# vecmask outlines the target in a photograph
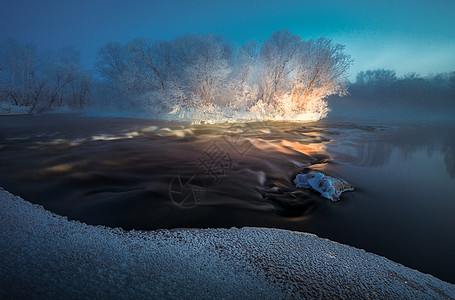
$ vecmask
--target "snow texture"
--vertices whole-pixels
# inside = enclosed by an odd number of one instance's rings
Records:
[[[351,185],[342,179],[330,177],[325,175],[321,173],[310,173],[308,174],[298,174],[294,180],[294,182],[298,188],[305,188],[307,189],[311,188],[320,193],[324,197],[330,200],[335,201],[340,200],[340,196],[343,192],[348,191],[353,191],[354,189]]]
[[[455,297],[455,285],[440,280],[430,275],[426,275],[376,255],[309,234],[267,228],[195,229],[162,230],[147,232],[116,229],[88,225],[56,215],[0,189],[0,299],[146,299],[179,298],[279,299],[283,298],[408,299],[450,299]]]
[[[26,106],[18,106],[10,104],[4,102],[0,102],[0,115],[13,115],[28,114],[30,110],[30,107]]]

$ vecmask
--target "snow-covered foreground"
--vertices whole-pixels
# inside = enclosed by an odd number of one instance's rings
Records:
[[[77,299],[112,298],[118,299],[179,298],[262,298],[274,299],[294,297],[301,298],[337,298],[412,299],[435,298],[446,299],[455,298],[455,286],[370,253],[308,234],[275,229],[255,228],[161,230],[148,232],[126,231],[98,226],[91,226],[56,215],[0,189],[0,299],[73,298]]]

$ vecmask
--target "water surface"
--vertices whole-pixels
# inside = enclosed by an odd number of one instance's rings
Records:
[[[311,123],[279,122],[197,125],[187,123],[111,118],[96,118],[71,115],[44,115],[40,116],[14,116],[0,117],[0,186],[34,203],[39,203],[49,210],[89,224],[147,230],[162,228],[255,226],[280,228],[308,232],[385,256],[396,261],[451,282],[455,282],[455,242],[453,238],[455,230],[455,125],[451,122],[388,122],[327,120]],[[339,202],[334,203],[310,191],[296,189],[292,182],[296,174],[316,171],[345,179],[356,187],[356,191],[343,194]]]

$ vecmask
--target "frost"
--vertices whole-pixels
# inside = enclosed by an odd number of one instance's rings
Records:
[[[380,256],[309,234],[269,228],[193,229],[180,229],[149,231],[125,231],[121,229],[87,225],[52,213],[5,191],[0,186],[0,258],[0,299],[54,299],[56,294],[61,298],[85,299],[89,298],[104,299],[191,299],[196,298],[219,299],[226,298],[241,299],[322,298],[365,299],[453,299],[455,295],[454,285],[411,269]]]
[[[324,197],[330,200],[335,201],[340,200],[340,196],[343,192],[348,191],[352,191],[355,189],[351,185],[342,179],[338,178],[334,178],[320,173],[311,173],[307,174],[298,174],[294,180],[297,188],[304,188],[308,189],[310,188],[320,193]]]

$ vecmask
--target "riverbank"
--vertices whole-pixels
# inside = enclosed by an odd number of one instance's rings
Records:
[[[361,298],[382,299],[403,298],[414,299],[435,298],[446,299],[455,298],[455,285],[443,281],[370,253],[308,234],[275,229],[258,228],[204,229],[184,229],[149,231],[126,231],[99,226],[91,226],[56,215],[7,192],[0,190],[0,241],[0,299],[32,298],[36,299],[65,298],[89,299],[100,298],[132,299],[137,298],[274,298]]]

